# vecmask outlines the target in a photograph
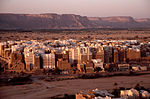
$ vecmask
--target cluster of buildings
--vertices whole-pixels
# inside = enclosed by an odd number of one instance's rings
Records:
[[[3,58],[7,59],[9,64],[7,68],[8,71],[23,72],[33,72],[39,70],[47,69],[48,70],[53,70],[57,69],[63,71],[65,72],[63,73],[90,73],[102,71],[108,71],[129,70],[129,69],[136,70],[147,70],[149,69],[150,59],[150,42],[140,42],[136,40],[95,40],[91,41],[87,40],[87,41],[71,39],[67,39],[69,40],[57,40],[39,41],[35,40],[27,41],[23,40],[19,41],[13,41],[1,42],[0,45],[0,57]]]
[[[116,95],[115,95],[105,90],[101,90],[97,89],[86,91],[81,91],[81,92],[76,94],[75,97],[76,95],[76,99],[149,99],[150,97],[150,93],[148,91],[144,90],[137,90],[133,88],[126,90],[119,90],[119,93],[118,91]]]

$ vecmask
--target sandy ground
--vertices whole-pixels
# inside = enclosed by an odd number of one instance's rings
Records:
[[[4,32],[0,31],[0,42],[11,40],[34,40],[32,39],[37,40],[42,40],[59,39],[79,39],[81,40],[92,39],[90,40],[95,39],[103,39],[107,40],[109,39],[113,40],[115,39],[119,40],[117,39],[126,40],[132,40],[134,39],[142,41],[149,41],[150,39],[150,30],[143,30],[139,31],[135,30],[94,30],[96,31],[92,30],[94,31],[66,31],[50,32],[10,32],[12,31],[8,32]]]
[[[138,83],[146,88],[150,88],[150,74],[147,75],[133,76],[120,76],[104,78],[92,79],[80,79],[68,80],[60,81],[48,82],[36,79],[35,77],[33,80],[33,84],[20,85],[12,86],[6,86],[0,87],[0,98],[3,99],[41,99],[49,98],[49,97],[61,94],[74,94],[83,90],[95,89],[96,88],[104,90],[112,90],[114,87],[114,83],[118,83],[118,87],[122,87],[129,88],[133,87]]]

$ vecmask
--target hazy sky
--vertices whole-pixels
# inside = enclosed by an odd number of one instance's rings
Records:
[[[146,18],[146,17],[150,18],[150,0],[0,0],[0,13],[31,13],[35,14],[44,13],[49,13],[68,14],[76,14],[88,16],[95,16],[99,17],[110,16],[131,16],[137,18]]]

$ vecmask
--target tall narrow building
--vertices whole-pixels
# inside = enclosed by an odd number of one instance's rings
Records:
[[[104,46],[104,63],[112,63],[113,62],[113,58],[112,53],[113,55],[113,50],[112,46]]]
[[[55,54],[49,53],[51,54],[42,54],[43,68],[48,69],[55,69]]]
[[[119,61],[118,53],[118,49],[116,48],[114,48],[113,53],[113,57],[114,63],[118,63]]]

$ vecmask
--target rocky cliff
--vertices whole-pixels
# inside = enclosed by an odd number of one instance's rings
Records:
[[[0,14],[0,29],[76,29],[93,28],[150,28],[150,19],[146,18],[140,19],[135,19],[129,16],[123,16],[105,17],[90,17],[77,15],[71,14],[33,14]]]

